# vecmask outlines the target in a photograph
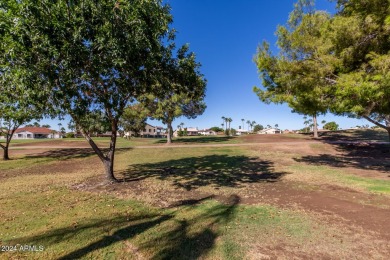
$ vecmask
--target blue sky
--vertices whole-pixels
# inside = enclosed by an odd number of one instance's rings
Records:
[[[252,90],[253,86],[261,86],[261,82],[258,76],[256,67],[252,60],[258,44],[265,40],[269,42],[274,52],[277,52],[275,32],[277,26],[285,24],[296,0],[280,0],[276,1],[264,0],[165,0],[171,6],[174,19],[173,26],[177,31],[177,46],[189,43],[191,51],[195,52],[198,60],[202,65],[201,70],[208,82],[206,97],[207,108],[204,114],[195,119],[189,120],[183,117],[176,119],[173,124],[174,128],[182,122],[188,127],[197,127],[201,129],[213,126],[221,126],[223,116],[233,118],[231,126],[235,128],[242,124],[241,119],[255,121],[265,126],[278,124],[281,129],[299,129],[304,127],[302,115],[291,113],[291,109],[285,105],[266,105],[259,100]],[[367,121],[334,116],[328,113],[327,115],[319,117],[319,121],[336,121],[342,129],[369,123]],[[334,4],[324,0],[317,0],[317,9],[334,12]],[[53,120],[42,120],[41,123],[47,123],[56,129],[59,121]],[[154,125],[163,125],[159,122],[148,121]],[[66,119],[62,124],[67,125]]]

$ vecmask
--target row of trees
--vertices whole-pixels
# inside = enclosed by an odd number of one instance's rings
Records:
[[[23,123],[46,116],[70,115],[76,127],[80,131],[103,163],[107,180],[116,181],[113,170],[117,133],[121,123],[126,129],[131,128],[122,120],[136,111],[135,104],[142,104],[149,109],[151,117],[162,120],[169,128],[168,143],[171,136],[173,119],[181,115],[192,117],[202,113],[205,108],[204,99],[206,84],[204,77],[200,72],[200,65],[186,45],[177,49],[174,43],[175,34],[170,25],[172,19],[169,6],[164,4],[159,0],[134,0],[130,1],[92,0],[77,1],[27,0],[19,1],[5,0],[0,2],[0,86],[2,94],[0,98],[0,116],[7,124],[7,141],[2,147],[7,154],[10,139],[17,128]],[[96,127],[90,127],[98,121],[97,127],[107,127],[111,133],[111,139],[108,151],[104,152],[97,146],[92,137]]]
[[[280,49],[279,55],[274,56],[270,50],[269,45],[266,41],[258,48],[255,60],[263,85],[265,89],[254,88],[255,92],[264,103],[287,103],[297,113],[311,116],[314,126],[314,136],[317,137],[317,116],[329,112],[339,115],[344,115],[366,119],[372,123],[388,131],[390,139],[390,46],[389,42],[390,32],[390,17],[389,12],[390,4],[388,0],[337,0],[338,13],[333,16],[325,12],[315,10],[313,0],[299,0],[289,18],[286,26],[279,26],[276,33],[278,39],[277,44]]]

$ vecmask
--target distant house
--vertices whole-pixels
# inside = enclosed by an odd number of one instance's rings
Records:
[[[194,127],[189,127],[187,128],[182,129],[182,131],[185,131],[185,129],[187,130],[187,136],[198,136],[200,134],[200,130],[199,132],[198,128]],[[179,134],[180,129],[176,129],[173,134],[174,137],[178,137],[179,136],[178,132]]]
[[[258,132],[258,134],[280,134],[282,133],[280,129],[274,128],[267,128],[269,129],[264,129]]]
[[[217,135],[218,134],[214,131],[210,129],[203,129],[205,130],[200,130],[199,129],[198,134],[202,135],[207,136]]]
[[[236,135],[245,135],[249,134],[248,130],[241,129],[237,129],[239,130],[236,130]]]
[[[57,139],[62,137],[62,135],[58,132],[57,131],[42,127],[24,127],[16,130],[13,136],[14,139],[48,139],[46,138],[53,139]]]
[[[157,126],[153,126],[149,124],[146,124],[145,128],[141,131],[140,130],[139,136],[142,137],[152,137],[159,138],[166,137],[165,129],[162,127]],[[135,133],[134,133],[130,131],[129,132],[125,132],[124,135],[126,137],[135,136]]]

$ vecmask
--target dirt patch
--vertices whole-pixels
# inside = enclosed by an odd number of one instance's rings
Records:
[[[203,199],[214,198],[223,203],[228,203],[232,194],[237,194],[240,198],[239,203],[252,205],[255,204],[267,204],[285,208],[290,208],[322,214],[328,218],[331,222],[360,227],[377,234],[379,238],[390,239],[390,225],[388,225],[388,216],[390,216],[390,203],[387,196],[380,196],[373,194],[367,194],[335,186],[323,186],[319,189],[310,190],[313,187],[302,186],[302,184],[288,181],[280,181],[272,183],[253,183],[248,185],[244,188],[237,189],[233,189],[228,192],[222,192],[216,189],[212,192],[196,189],[190,190],[175,188],[166,183],[157,186],[153,185],[153,181],[144,179],[105,185],[104,180],[102,176],[98,176],[89,179],[83,183],[73,187],[76,189],[93,192],[106,193],[122,198],[131,198],[146,202],[152,205],[166,208],[184,205],[191,205],[192,200],[198,202]]]
[[[28,142],[24,143],[12,143],[11,142],[10,147],[32,147],[37,146],[39,147],[44,146],[48,148],[61,146],[62,147],[68,147],[72,148],[77,147],[86,147],[86,148],[90,147],[88,143],[84,140],[76,141],[53,140],[47,140],[45,141]]]
[[[317,141],[313,139],[312,140],[311,136],[301,135],[279,134],[252,134],[240,137],[240,141],[247,143],[265,143],[284,142],[288,142],[307,141]]]
[[[100,160],[97,157],[86,160],[81,159],[77,161],[73,160],[66,160],[60,159],[44,164],[44,168],[42,165],[38,164],[25,168],[8,170],[5,171],[0,174],[0,180],[3,179],[15,177],[25,175],[42,175],[46,174],[67,173],[73,173],[88,170],[92,171],[103,172]],[[47,150],[43,153],[48,152]]]

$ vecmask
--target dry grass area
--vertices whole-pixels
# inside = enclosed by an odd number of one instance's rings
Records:
[[[0,198],[2,202],[0,213],[0,243],[4,248],[17,245],[43,246],[45,250],[37,252],[17,250],[10,252],[0,252],[0,258],[57,259],[238,259],[309,259],[318,258],[341,259],[349,258],[362,259],[386,259],[390,252],[390,227],[387,222],[390,211],[390,165],[388,147],[381,145],[356,144],[337,145],[302,139],[298,146],[295,138],[284,138],[280,145],[274,143],[278,140],[273,136],[267,141],[250,136],[251,141],[238,139],[237,143],[256,143],[249,146],[215,147],[170,147],[155,149],[122,149],[117,153],[115,169],[116,175],[124,181],[117,184],[103,184],[101,162],[87,149],[68,149],[24,150],[15,154],[15,160],[0,163]]]

